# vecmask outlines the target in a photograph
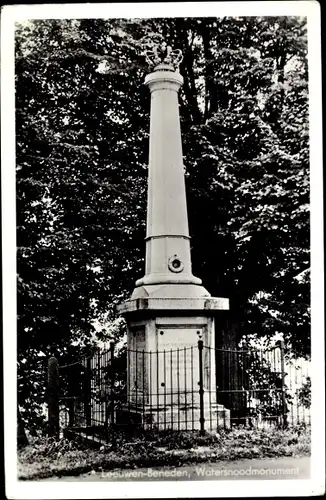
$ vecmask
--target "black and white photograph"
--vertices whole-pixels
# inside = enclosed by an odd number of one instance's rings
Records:
[[[243,2],[25,5],[5,6],[2,12],[2,204],[4,295],[4,370],[6,489],[7,498],[127,498],[320,495],[325,492],[324,420],[323,229],[320,15],[318,2]]]

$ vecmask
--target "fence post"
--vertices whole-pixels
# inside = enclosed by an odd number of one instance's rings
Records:
[[[48,361],[47,379],[48,385],[48,389],[47,393],[48,399],[48,435],[54,437],[59,438],[59,370],[58,361],[55,357],[51,357]]]
[[[285,341],[281,340],[279,341],[281,360],[281,384],[282,406],[282,420],[283,428],[287,428],[287,408],[285,390],[285,370],[284,349],[284,342]]]
[[[91,400],[90,402],[91,396],[91,379],[90,375],[91,371],[91,359],[88,355],[86,358],[85,371],[85,377],[84,398],[84,412],[86,424],[87,428],[91,426]]]
[[[204,406],[204,398],[203,377],[203,342],[200,338],[198,341],[199,364],[199,389],[200,411],[200,434],[204,434],[205,430]]]
[[[114,352],[115,346],[114,342],[110,342],[110,349],[111,381],[111,433],[111,442],[112,446],[115,446],[115,393],[114,395],[115,387],[115,377],[114,356]]]
[[[69,377],[69,372],[68,375],[68,395],[70,399],[68,399],[68,411],[69,417],[68,421],[69,423],[69,427],[73,427],[75,424],[75,401],[73,397],[75,388],[75,377]]]

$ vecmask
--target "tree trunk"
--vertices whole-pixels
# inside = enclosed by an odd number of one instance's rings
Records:
[[[180,70],[184,77],[183,91],[187,100],[192,118],[193,124],[200,124],[202,121],[202,114],[200,110],[197,98],[197,91],[195,83],[194,64],[194,58],[192,50],[192,41],[189,45],[188,41],[187,34],[185,31],[184,36],[184,57],[182,63],[181,61]]]
[[[25,426],[22,418],[20,412],[19,407],[17,407],[17,440],[18,448],[20,448],[28,445],[29,443],[28,439],[26,435]]]
[[[210,73],[211,66],[210,62],[209,39],[207,31],[204,30],[202,33],[203,45],[205,61],[205,99],[204,120],[204,124],[208,118],[209,113],[211,90],[212,85],[211,84],[212,75]]]
[[[238,347],[238,343],[240,334],[239,329],[239,323],[236,319],[232,319],[229,313],[221,313],[216,319],[215,335],[216,341],[216,380],[217,386],[218,402],[230,410],[232,421],[244,424],[246,411],[246,360]]]

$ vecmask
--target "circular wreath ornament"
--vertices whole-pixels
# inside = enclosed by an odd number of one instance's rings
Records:
[[[177,255],[173,255],[173,256],[169,258],[168,262],[168,266],[169,270],[175,273],[179,273],[180,272],[184,269],[184,265],[183,263]]]

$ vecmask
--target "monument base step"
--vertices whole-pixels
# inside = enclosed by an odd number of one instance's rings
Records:
[[[149,408],[130,408],[121,409],[116,414],[116,425],[134,425],[142,427],[145,430],[149,429],[166,430],[200,430],[200,409],[197,405],[196,407],[180,408],[169,407]],[[204,429],[209,432],[213,432],[220,428],[230,428],[231,424],[230,419],[230,410],[226,409],[223,405],[215,404],[208,407],[204,405]]]

